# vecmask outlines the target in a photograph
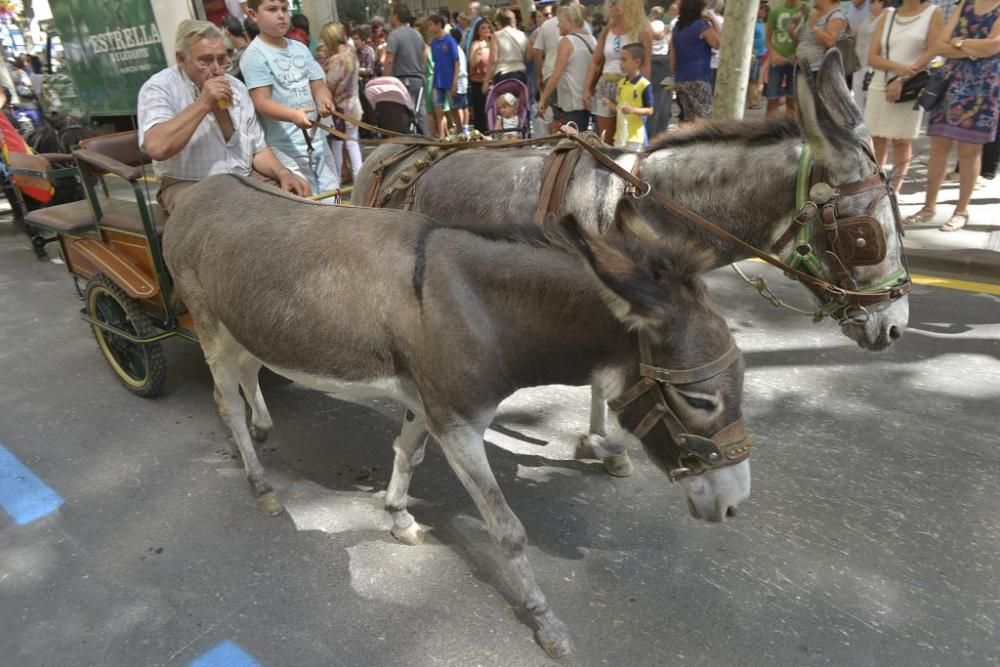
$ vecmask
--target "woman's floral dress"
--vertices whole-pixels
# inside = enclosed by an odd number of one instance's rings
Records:
[[[997,137],[998,115],[1000,111],[1000,54],[991,57],[974,60],[970,58],[949,61],[946,65],[949,69],[949,86],[942,102],[931,112],[927,134],[931,136],[941,136],[973,144],[989,144]],[[987,38],[1000,15],[1000,5],[984,15],[975,14],[974,1],[968,0],[962,6],[960,18],[954,33],[953,38],[974,39]]]

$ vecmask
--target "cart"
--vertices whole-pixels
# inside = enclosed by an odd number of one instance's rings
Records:
[[[197,342],[192,320],[172,291],[172,283],[163,259],[160,241],[166,217],[162,207],[147,198],[142,166],[151,162],[140,150],[135,130],[87,139],[71,154],[75,165],[45,171],[21,167],[12,169],[15,177],[53,180],[72,169],[80,180],[85,196],[81,201],[42,208],[26,213],[23,220],[34,236],[55,242],[84,304],[80,314],[90,326],[101,352],[117,377],[131,393],[148,398],[161,395],[168,374],[161,341],[175,336]],[[110,198],[102,180],[108,173],[125,179],[131,186],[135,201]]]

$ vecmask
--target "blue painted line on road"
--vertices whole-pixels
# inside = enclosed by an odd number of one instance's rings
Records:
[[[189,667],[262,667],[257,661],[237,644],[230,640],[226,640],[196,658],[190,663]]]
[[[25,466],[10,452],[0,444],[0,504],[18,525],[25,525],[51,513],[63,504],[63,499]]]

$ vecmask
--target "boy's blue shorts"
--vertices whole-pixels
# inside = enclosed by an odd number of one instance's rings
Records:
[[[433,88],[433,107],[445,107],[448,100],[451,94],[451,88]]]
[[[451,109],[463,109],[469,106],[467,94],[460,94],[456,93],[452,98]]]

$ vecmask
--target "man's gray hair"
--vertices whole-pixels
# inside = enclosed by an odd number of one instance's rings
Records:
[[[224,40],[225,36],[221,29],[210,22],[192,19],[186,19],[178,25],[175,37],[174,47],[176,52],[189,53],[191,45],[198,41],[203,39],[216,40]]]

